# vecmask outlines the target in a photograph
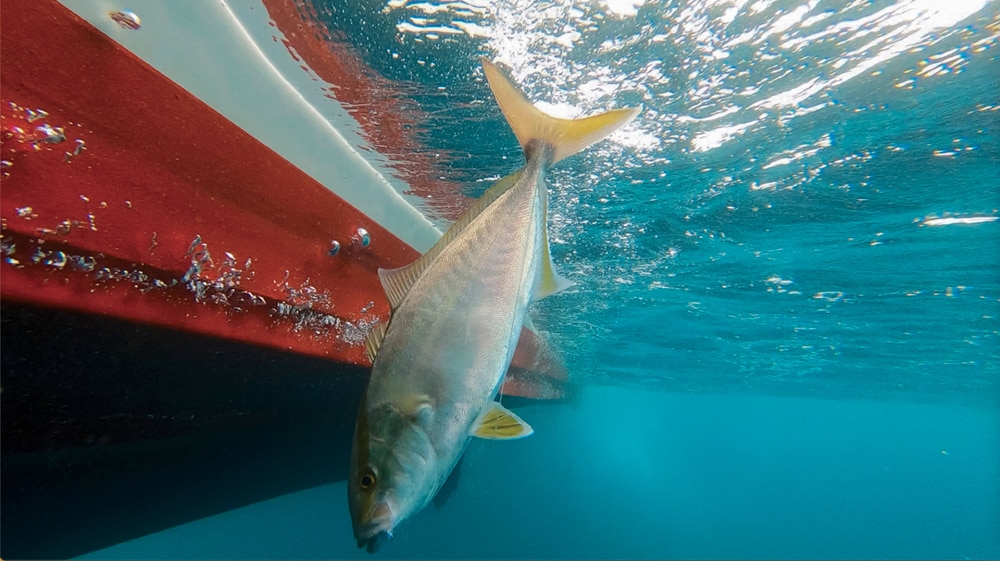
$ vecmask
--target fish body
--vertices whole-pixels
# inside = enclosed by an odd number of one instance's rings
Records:
[[[404,520],[426,506],[442,486],[473,436],[502,439],[527,437],[533,429],[494,401],[512,357],[531,301],[563,289],[570,284],[555,273],[549,255],[546,228],[547,196],[544,171],[552,164],[609,134],[635,117],[637,110],[618,110],[574,121],[552,118],[537,110],[498,68],[484,59],[483,66],[497,100],[525,151],[526,165],[491,187],[424,256],[404,268],[378,271],[392,309],[388,325],[374,329],[367,346],[373,362],[372,374],[358,411],[347,490],[357,544],[372,551]]]

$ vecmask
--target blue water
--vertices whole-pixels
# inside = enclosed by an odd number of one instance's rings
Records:
[[[527,406],[517,409],[538,431],[530,439],[509,443],[473,442],[464,459],[457,488],[442,509],[429,508],[398,530],[397,537],[374,557],[389,558],[991,558],[1000,550],[998,499],[1000,440],[995,411],[954,406],[714,394],[683,394],[602,386],[588,389],[575,406]],[[91,559],[126,558],[348,558],[361,556],[351,536],[345,483],[336,483],[285,496],[184,525],[84,556]]]
[[[564,114],[641,103],[645,110],[630,130],[551,171],[551,246],[557,266],[576,286],[533,307],[534,322],[565,362],[579,394],[567,403],[522,405],[516,411],[533,425],[537,435],[514,443],[474,443],[466,455],[457,489],[441,509],[429,508],[406,524],[378,558],[1000,558],[1000,89],[1000,4],[983,0],[941,2],[558,2],[446,3],[316,2],[320,17],[427,114],[419,139],[441,164],[431,171],[477,197],[495,179],[518,167],[520,154],[477,69],[478,54],[496,57],[548,109]],[[266,501],[96,552],[90,558],[340,558],[361,556],[352,539],[343,481]]]
[[[430,115],[420,137],[442,164],[430,172],[463,186],[474,197],[519,163],[520,153],[477,68],[480,53],[500,59],[533,96],[558,112],[572,114],[616,106],[642,104],[646,110],[629,130],[552,171],[550,231],[556,264],[577,287],[535,307],[535,317],[579,379],[681,390],[745,390],[825,396],[932,401],[958,399],[993,407],[997,400],[1000,203],[998,109],[997,2],[968,1],[946,6],[933,2],[807,3],[682,2],[642,6],[634,16],[615,16],[600,3],[551,2],[544,11],[516,2],[466,16],[423,8],[399,8],[376,13],[319,2],[320,12],[352,41],[376,70],[408,86],[400,95],[417,100]],[[428,30],[456,26],[455,20],[481,22],[488,37],[418,33],[403,24],[421,22]],[[582,32],[571,49],[556,40],[569,29]],[[934,226],[939,218],[972,222]]]

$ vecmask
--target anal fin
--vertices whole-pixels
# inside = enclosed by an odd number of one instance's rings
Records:
[[[552,262],[546,225],[543,241],[542,250],[542,259],[541,278],[539,284],[533,297],[534,302],[561,291],[575,284],[557,273]]]

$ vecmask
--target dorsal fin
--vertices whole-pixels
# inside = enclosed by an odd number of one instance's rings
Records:
[[[395,311],[406,294],[422,273],[426,266],[426,262],[422,263],[422,258],[420,258],[409,265],[393,269],[387,269],[379,268],[377,272],[384,291],[390,303],[391,310]]]
[[[388,323],[382,323],[380,322],[372,327],[365,341],[365,347],[366,355],[373,364],[379,348],[385,336],[387,329]]]
[[[516,183],[523,170],[518,170],[501,179],[487,190],[443,235],[430,250],[411,264],[396,269],[378,269],[378,276],[390,303],[391,309],[395,310],[402,301],[408,291],[445,247],[467,227],[486,207],[505,193]]]

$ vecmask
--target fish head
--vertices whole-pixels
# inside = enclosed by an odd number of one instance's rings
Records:
[[[348,501],[352,519],[354,535],[359,547],[365,547],[373,553],[383,541],[391,537],[400,523],[424,507],[433,497],[439,485],[435,451],[418,420],[392,405],[387,404],[371,409],[362,403],[355,430],[348,487]]]

